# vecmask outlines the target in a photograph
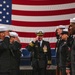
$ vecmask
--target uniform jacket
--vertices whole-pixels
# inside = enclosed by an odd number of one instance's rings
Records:
[[[0,41],[0,72],[9,72],[13,69],[16,69],[18,65],[17,64],[16,58],[15,54],[16,50],[19,50],[19,46],[15,46],[19,44],[15,42],[13,45],[11,45],[10,44],[10,40],[9,42],[10,38],[8,37],[4,37],[6,38],[2,41]],[[12,46],[13,46],[13,48],[11,47]],[[14,51],[15,51],[15,52],[14,53]]]
[[[59,48],[62,42],[60,41],[63,41],[59,39],[58,41],[57,39],[56,48],[56,62],[58,66],[59,63]]]
[[[63,40],[61,40],[61,41],[58,52],[58,56],[57,61],[58,59],[58,64],[60,67],[65,66],[66,67],[67,62],[68,64],[68,59],[69,55],[68,57],[69,51],[69,47],[68,49],[67,41]]]
[[[32,42],[27,46],[27,49],[32,52],[32,66],[34,67],[38,67],[38,65],[41,69],[42,68],[47,66],[47,64],[51,64],[51,51],[49,42],[43,40],[42,43],[42,44],[41,48],[38,41],[34,42],[36,43]]]
[[[71,34],[68,38],[67,42],[69,47],[71,48],[74,40],[72,35]]]
[[[71,50],[71,63],[72,75],[75,75],[75,36],[74,39]]]

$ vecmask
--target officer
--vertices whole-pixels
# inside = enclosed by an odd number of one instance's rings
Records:
[[[20,67],[19,69],[20,64],[20,60],[21,52],[20,50],[21,46],[18,34],[15,32],[9,32],[10,36],[10,45],[11,51],[13,55],[14,59],[12,58],[13,63],[12,61],[13,68],[12,66],[13,71],[12,69],[11,74],[12,75],[19,75]]]
[[[9,56],[10,53],[9,48],[8,48],[10,43],[9,38],[9,32],[7,28],[3,26],[0,26],[0,75],[8,75],[9,72],[8,71],[10,64],[10,60],[9,62],[10,58],[10,54]]]
[[[61,44],[61,34],[63,30],[64,28],[65,30],[65,26],[63,25],[59,25],[58,27],[57,25],[56,32],[56,36],[57,40],[56,45],[56,58],[57,66],[56,71],[56,75],[59,75],[59,69],[58,65],[59,57],[58,53],[60,42]]]
[[[60,44],[58,53],[59,57],[59,62],[58,63],[60,71],[59,69],[59,75],[66,75],[66,66],[68,59],[67,61],[68,55],[68,47],[67,43],[68,35],[68,29],[63,29],[62,33],[61,34],[61,44]]]
[[[71,18],[73,19],[70,19],[70,24],[71,28],[70,33],[73,37],[73,40],[71,50],[71,63],[72,75],[75,75],[75,18]]]
[[[70,19],[70,24],[68,28],[69,34],[68,43],[68,45],[71,49],[73,41],[72,31],[71,33],[72,28],[74,25],[74,18],[72,19]]]
[[[73,42],[74,41],[72,33],[72,29],[74,25],[74,18],[72,19],[70,19],[70,24],[68,28],[69,36],[67,42],[70,50],[69,57],[69,63],[67,71],[66,69],[67,73],[70,72],[70,75],[72,75],[71,62],[71,53]]]
[[[50,45],[48,41],[44,41],[43,39],[43,35],[44,35],[43,31],[39,30],[41,31],[39,31],[35,34],[37,35],[35,39],[33,39],[35,40],[31,42],[27,47],[28,50],[32,52],[33,52],[32,56],[32,60],[33,74],[31,75],[46,75],[46,68],[50,67],[48,66],[51,65],[51,52]]]
[[[59,46],[61,42],[61,34],[63,30],[64,28],[65,30],[65,26],[63,25],[59,25],[58,27],[57,25],[56,32],[56,36],[57,40],[56,45],[56,52],[59,52],[57,51]],[[57,53],[57,55],[58,55],[58,54]]]
[[[15,45],[14,44],[13,48],[11,47],[10,42],[10,38],[9,29],[4,26],[0,26],[0,75],[19,75],[15,73],[16,69],[15,67],[16,61],[15,63],[16,58],[15,60],[15,55],[13,51],[16,50],[18,50],[19,47]],[[14,71],[13,72],[13,70],[14,70]]]

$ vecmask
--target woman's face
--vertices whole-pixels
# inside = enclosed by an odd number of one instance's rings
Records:
[[[67,34],[62,34],[61,37],[62,40],[67,40],[68,36]]]
[[[58,28],[60,29],[57,29],[57,35],[60,35],[62,33],[62,29]]]

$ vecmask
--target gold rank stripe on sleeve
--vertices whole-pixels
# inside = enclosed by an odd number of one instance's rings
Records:
[[[48,64],[51,64],[51,60],[48,60]]]
[[[32,42],[28,44],[31,46],[32,48],[34,45]]]

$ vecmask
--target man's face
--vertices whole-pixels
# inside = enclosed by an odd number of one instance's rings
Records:
[[[5,36],[4,32],[0,32],[0,39],[4,39],[5,37]]]
[[[72,26],[71,24],[68,28],[69,34],[70,36],[72,33]]]
[[[70,25],[68,29],[69,29],[69,34],[71,35],[75,34],[75,25],[73,24],[74,25]]]
[[[4,32],[0,32],[0,38],[3,39],[6,37],[4,36],[9,36],[9,31],[2,31]]]
[[[41,41],[43,39],[43,35],[38,35],[40,36],[37,36],[39,41]]]
[[[0,33],[0,40],[1,38],[1,31]]]

